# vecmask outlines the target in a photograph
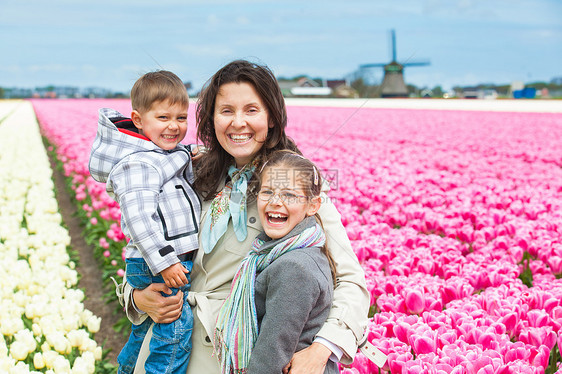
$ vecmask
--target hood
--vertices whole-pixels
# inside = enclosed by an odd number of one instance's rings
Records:
[[[95,180],[103,183],[107,182],[108,176],[114,166],[124,158],[136,152],[155,151],[163,151],[147,138],[139,134],[136,128],[130,119],[115,110],[107,108],[101,108],[99,112],[98,127],[96,137],[92,146],[89,162],[89,167],[90,173]]]

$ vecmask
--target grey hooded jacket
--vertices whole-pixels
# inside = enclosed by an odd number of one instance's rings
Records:
[[[284,253],[257,275],[255,286],[255,301],[259,327],[259,334],[251,354],[247,374],[281,374],[284,366],[288,364],[294,353],[311,345],[316,335],[328,317],[333,297],[333,282],[328,260],[319,247],[306,247]],[[308,217],[294,227],[292,231],[281,239],[266,241],[259,250],[263,251],[269,250],[279,243],[301,233],[306,229],[316,225],[316,217]],[[324,373],[329,374],[339,373],[337,363],[328,359]],[[263,240],[269,239],[263,232],[259,237]]]
[[[175,149],[168,151],[162,149],[150,141],[134,133],[136,129],[129,119],[113,109],[103,108],[99,110],[98,128],[89,159],[89,169],[92,176],[97,182],[105,182],[108,194],[117,201],[121,209],[121,227],[124,234],[131,239],[126,246],[126,258],[144,258],[154,276],[179,261],[178,256],[197,249],[201,203],[191,184],[194,178],[189,147],[179,144]]]

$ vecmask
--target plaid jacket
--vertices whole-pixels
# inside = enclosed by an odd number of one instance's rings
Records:
[[[143,257],[154,275],[180,261],[177,256],[197,249],[201,201],[191,185],[194,179],[189,148],[181,143],[171,151],[163,150],[152,142],[135,136],[130,130],[135,129],[130,120],[115,110],[104,108],[99,110],[98,128],[89,159],[89,172],[97,182],[105,182],[107,193],[119,203],[121,210],[121,227],[123,232],[130,240],[126,247],[126,258]]]

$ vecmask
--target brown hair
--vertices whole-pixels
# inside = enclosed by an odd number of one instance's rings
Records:
[[[131,102],[133,110],[141,112],[147,111],[151,109],[153,103],[168,100],[172,106],[176,104],[188,105],[188,96],[186,88],[184,84],[178,76],[169,71],[160,70],[147,73],[142,76],[136,81],[131,90]]]
[[[269,125],[267,137],[257,156],[262,160],[266,159],[269,154],[275,150],[288,149],[300,153],[293,140],[286,136],[287,116],[284,99],[277,81],[271,70],[267,66],[261,65],[244,60],[236,60],[227,64],[213,75],[200,93],[196,112],[197,130],[197,137],[205,147],[206,151],[198,164],[196,169],[194,186],[203,196],[205,200],[211,200],[218,192],[219,188],[227,174],[228,167],[233,163],[233,157],[222,148],[216,136],[214,124],[214,115],[216,98],[221,86],[230,83],[247,83],[252,85],[260,97],[267,110]],[[248,190],[250,195],[254,194],[258,181],[254,175],[250,181]],[[262,166],[257,165],[257,171]]]
[[[322,186],[322,179],[320,171],[316,165],[310,160],[295,152],[287,150],[279,150],[270,154],[269,158],[265,162],[260,173],[263,179],[267,174],[267,169],[274,167],[284,167],[295,172],[294,178],[301,184],[307,197],[311,198],[320,197]],[[326,244],[320,250],[327,257],[331,272],[334,288],[336,285],[336,264]],[[315,213],[315,218],[323,229],[323,225],[319,215]]]

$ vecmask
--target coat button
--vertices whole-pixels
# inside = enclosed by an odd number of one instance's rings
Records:
[[[207,336],[206,335],[205,340],[207,343],[211,343],[211,340],[209,336]]]
[[[253,224],[256,222],[256,218],[254,217],[250,217],[249,220],[250,223]]]

